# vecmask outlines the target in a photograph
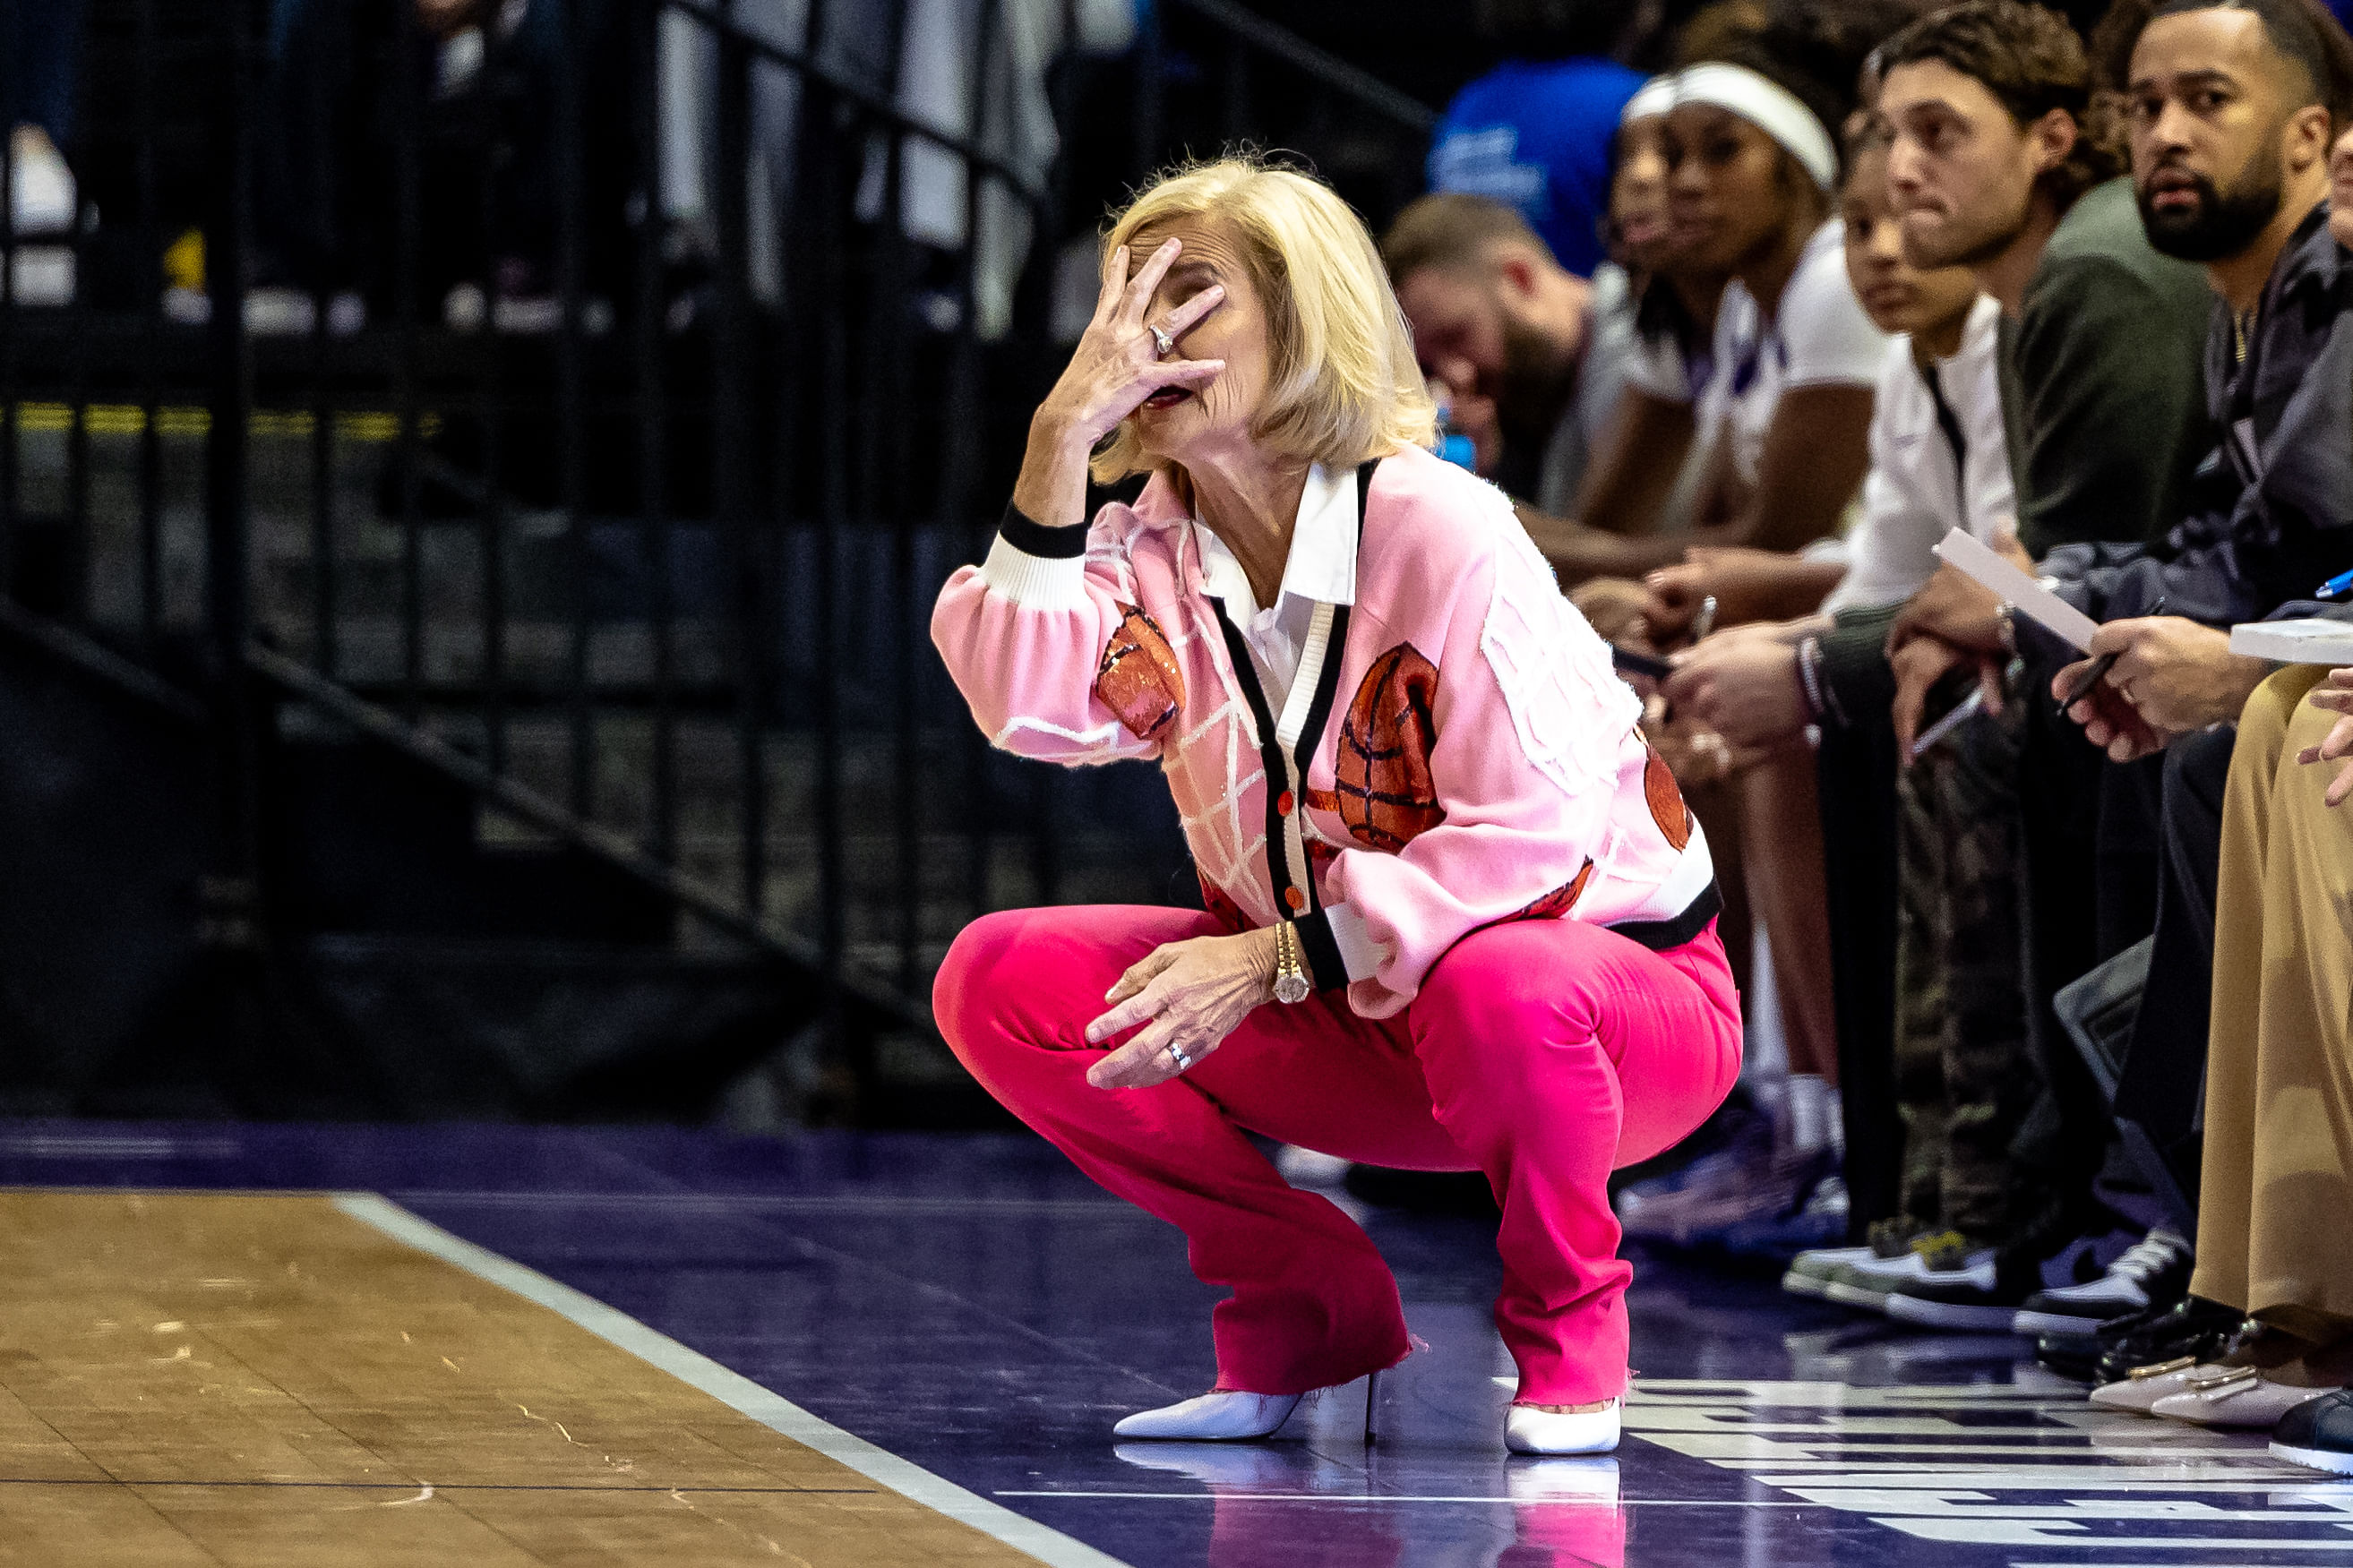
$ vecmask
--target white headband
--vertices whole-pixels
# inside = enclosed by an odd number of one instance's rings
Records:
[[[1836,184],[1837,157],[1831,138],[1819,118],[1797,97],[1762,75],[1745,67],[1712,61],[1686,68],[1673,78],[1674,105],[1706,104],[1731,111],[1764,131],[1796,158],[1820,188],[1828,192]]]
[[[1671,73],[1651,77],[1643,83],[1625,104],[1620,118],[1621,127],[1641,119],[1662,115],[1673,106],[1676,92],[1675,79]]]

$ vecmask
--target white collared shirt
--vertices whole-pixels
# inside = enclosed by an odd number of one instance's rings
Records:
[[[1938,386],[1932,392],[1905,336],[1893,339],[1875,397],[1869,439],[1872,466],[1863,486],[1863,520],[1852,535],[1848,574],[1822,606],[1829,612],[1902,603],[1926,584],[1939,565],[1933,546],[1956,526],[1989,544],[2000,528],[2015,526],[2015,491],[2008,458],[1999,374],[2000,305],[1981,294],[1972,307],[1956,353],[1931,363]],[[1939,395],[1953,416],[1963,450],[1957,454],[1936,412]]]
[[[1232,552],[1196,517],[1190,525],[1199,552],[1205,591],[1223,603],[1227,615],[1248,647],[1271,713],[1281,715],[1286,709],[1316,604],[1353,605],[1356,587],[1356,483],[1353,469],[1331,475],[1319,464],[1307,474],[1276,604],[1262,609],[1258,605],[1246,572]]]

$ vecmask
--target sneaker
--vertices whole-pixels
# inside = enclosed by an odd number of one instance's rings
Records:
[[[1900,1253],[1889,1254],[1884,1245],[1874,1248],[1881,1256],[1844,1266],[1830,1279],[1823,1291],[1825,1299],[1862,1310],[1884,1311],[1888,1297],[1898,1288],[1926,1278],[1932,1264],[1956,1266],[1966,1256],[1967,1243],[1957,1232],[1932,1232],[1912,1237]]]
[[[1750,1173],[1771,1160],[1773,1148],[1770,1125],[1760,1118],[1743,1122],[1725,1144],[1666,1173],[1624,1186],[1613,1200],[1622,1225],[1630,1228],[1644,1223],[1661,1203],[1694,1191],[1732,1189],[1745,1181]]]
[[[2144,1311],[2153,1305],[2168,1305],[2186,1297],[2194,1257],[2186,1240],[2159,1228],[2119,1256],[2102,1277],[2086,1283],[2037,1292],[2021,1304],[2011,1328],[2019,1335],[2087,1333],[2108,1322]]]
[[[2353,1391],[2342,1391],[2300,1405],[2286,1413],[2273,1430],[2269,1448],[2272,1457],[2296,1466],[2353,1477]]]
[[[1649,1208],[1643,1215],[1648,1235],[1686,1248],[1722,1247],[1727,1234],[1747,1226],[1776,1224],[1797,1215],[1821,1184],[1837,1170],[1837,1152],[1825,1149],[1803,1154],[1779,1151],[1734,1182],[1694,1187]]]
[[[1736,1184],[1688,1190],[1676,1200],[1670,1224],[1672,1241],[1683,1247],[1714,1247],[1723,1246],[1726,1236],[1736,1229],[1778,1223],[1798,1215],[1822,1184],[1837,1173],[1837,1154],[1828,1148],[1801,1154],[1786,1151],[1778,1152]]]
[[[1746,1091],[1736,1089],[1699,1127],[1678,1143],[1651,1158],[1611,1173],[1609,1188],[1613,1203],[1630,1190],[1650,1193],[1679,1190],[1703,1161],[1746,1139],[1759,1139],[1770,1133],[1770,1121],[1752,1107]]]
[[[1979,1248],[1957,1257],[1947,1248],[1923,1252],[1923,1267],[1916,1276],[1901,1280],[1889,1292],[1882,1309],[1892,1321],[1950,1331],[2004,1332],[2010,1328],[2021,1302],[2033,1292],[2035,1279],[2001,1268],[1995,1248]]]
[[[1817,1299],[1830,1299],[1829,1288],[1847,1268],[1910,1255],[1910,1243],[1926,1231],[1924,1226],[1900,1216],[1873,1223],[1866,1244],[1859,1247],[1826,1247],[1800,1252],[1790,1263],[1781,1280],[1782,1289],[1790,1294]]]
[[[1849,1198],[1842,1176],[1835,1172],[1822,1178],[1798,1210],[1781,1218],[1755,1221],[1728,1227],[1718,1237],[1719,1244],[1732,1258],[1788,1263],[1809,1250],[1820,1250],[1848,1235],[1850,1221]]]
[[[1788,1294],[1813,1299],[1827,1299],[1830,1282],[1848,1266],[1871,1261],[1878,1256],[1870,1246],[1819,1247],[1799,1252],[1791,1261],[1782,1277],[1781,1287]]]

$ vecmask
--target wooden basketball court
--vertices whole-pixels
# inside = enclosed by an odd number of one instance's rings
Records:
[[[468,1568],[631,1563],[878,1565],[1033,1563],[1034,1558],[773,1428],[543,1305],[397,1239],[326,1195],[160,1194],[0,1190],[0,1564],[245,1565],[463,1564]]]

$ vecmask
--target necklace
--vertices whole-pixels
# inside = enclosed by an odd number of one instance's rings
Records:
[[[2249,343],[2260,310],[2257,306],[2233,315],[2232,324],[2234,364],[2243,366],[2248,356]]]

